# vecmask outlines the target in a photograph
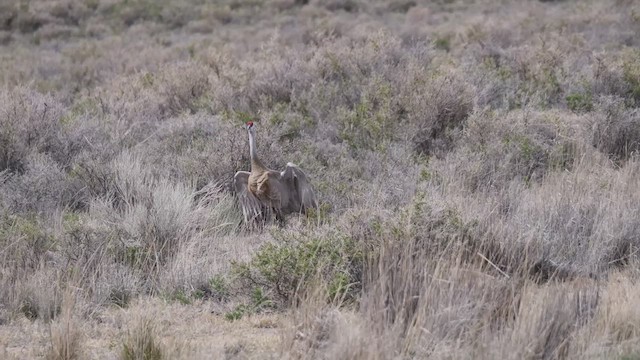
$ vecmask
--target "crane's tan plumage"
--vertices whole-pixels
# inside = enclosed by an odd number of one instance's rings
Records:
[[[255,128],[253,122],[247,122],[247,128],[249,137],[251,164],[251,172],[239,171],[234,175],[234,185],[246,223],[259,222],[269,219],[274,212],[276,217],[280,222],[284,222],[284,215],[295,213],[306,213],[308,209],[317,207],[317,201],[313,189],[304,172],[293,163],[288,163],[284,171],[280,172],[269,169],[258,159],[255,138]]]

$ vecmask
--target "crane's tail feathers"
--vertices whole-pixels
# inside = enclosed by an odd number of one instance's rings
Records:
[[[244,223],[248,225],[254,224],[258,224],[264,221],[265,212],[263,211],[263,207],[259,200],[248,190],[248,179],[250,172],[240,171],[234,175],[234,186],[240,207],[241,207],[243,215]]]

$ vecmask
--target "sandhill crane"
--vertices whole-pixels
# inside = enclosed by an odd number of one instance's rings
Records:
[[[239,171],[234,175],[234,187],[242,208],[245,222],[260,221],[268,218],[272,211],[278,220],[284,225],[284,215],[296,212],[305,213],[308,209],[317,207],[316,196],[304,172],[294,164],[289,161],[284,171],[280,172],[268,169],[260,160],[257,154],[254,123],[250,121],[246,125],[249,137],[251,172]]]

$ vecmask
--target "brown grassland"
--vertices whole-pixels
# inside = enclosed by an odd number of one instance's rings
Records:
[[[640,1],[630,0],[217,0],[1,0],[0,5],[0,359],[8,359],[498,359],[640,359]],[[321,204],[316,211],[256,230],[245,225],[231,186],[234,172],[250,168],[247,135],[242,124],[256,118],[258,150],[267,166],[281,170],[288,161],[298,164],[310,178]]]

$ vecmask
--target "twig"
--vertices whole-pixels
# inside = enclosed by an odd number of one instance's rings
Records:
[[[487,262],[493,267],[501,274],[507,278],[508,279],[511,277],[499,268],[499,267],[489,260],[489,259],[479,252],[477,252],[478,255]]]
[[[629,259],[633,256],[640,251],[640,248],[639,248],[627,255],[623,256],[619,258],[608,262],[607,265],[609,265]]]

